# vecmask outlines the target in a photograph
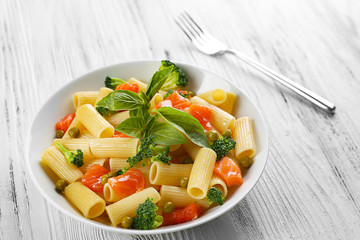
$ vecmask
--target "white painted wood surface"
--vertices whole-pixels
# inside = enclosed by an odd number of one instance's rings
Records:
[[[0,0],[0,151],[1,164],[0,173],[0,239],[214,239],[360,239],[360,106],[360,43],[359,39],[360,19],[360,2],[355,0],[342,1],[338,0],[271,1],[265,0],[166,1],[132,0],[120,1],[111,0],[99,1],[72,0],[58,1],[34,0]],[[270,153],[266,170],[256,186],[248,196],[230,212],[207,224],[182,232],[156,236],[126,236],[103,231],[80,223],[66,216],[47,203],[29,179],[25,163],[25,141],[30,122],[43,102],[61,86],[76,77],[92,69],[123,61],[156,58],[185,62],[209,69],[235,83],[251,97],[263,112],[270,135]],[[332,101],[337,105],[336,115],[328,115],[267,78],[248,68],[230,56],[210,57],[197,52],[171,19],[179,10],[186,10],[218,37],[251,57],[284,74]]]

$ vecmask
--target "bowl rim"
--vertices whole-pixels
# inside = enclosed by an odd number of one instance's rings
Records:
[[[100,229],[118,233],[134,235],[149,235],[162,234],[172,232],[176,232],[198,226],[213,220],[228,212],[243,200],[251,191],[255,186],[261,177],[267,164],[269,152],[269,139],[268,130],[266,126],[262,112],[250,97],[243,91],[225,78],[217,74],[202,67],[177,61],[171,61],[177,64],[187,67],[194,68],[200,71],[205,72],[225,81],[246,96],[249,101],[253,104],[258,112],[261,120],[264,124],[263,136],[266,137],[266,143],[264,147],[265,155],[265,161],[258,177],[242,198],[229,205],[223,205],[219,211],[215,212],[211,215],[204,218],[200,217],[195,221],[149,230],[125,229],[104,224],[100,225],[101,223],[87,218],[75,215],[63,209],[60,205],[50,198],[44,190],[38,184],[30,165],[30,144],[32,139],[31,134],[35,119],[45,106],[48,101],[60,90],[82,79],[109,68],[110,69],[120,65],[129,64],[145,64],[162,61],[158,59],[152,59],[150,60],[139,60],[123,61],[93,69],[74,78],[60,87],[56,92],[47,97],[38,109],[31,121],[30,127],[27,133],[26,142],[26,165],[33,183],[40,192],[43,197],[61,212],[72,218]]]

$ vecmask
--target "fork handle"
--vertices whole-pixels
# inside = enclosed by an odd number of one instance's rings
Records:
[[[329,112],[334,112],[336,108],[334,104],[320,96],[291,80],[283,75],[278,73],[263,65],[249,58],[238,51],[239,50],[231,49],[226,51],[231,53],[251,66],[262,72],[276,81],[292,90],[306,99],[321,108]]]

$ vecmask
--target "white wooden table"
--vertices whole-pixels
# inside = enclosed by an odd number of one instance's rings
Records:
[[[67,0],[63,1],[32,0],[0,0],[0,151],[0,239],[196,239],[360,239],[360,69],[360,14],[360,2],[355,0],[342,1],[312,0],[296,1],[236,0],[196,1],[191,0],[173,1],[128,0],[124,1],[107,0],[103,1]],[[164,235],[144,237],[128,236],[106,232],[80,223],[58,211],[43,198],[29,179],[25,163],[25,141],[30,122],[43,102],[60,87],[74,78],[92,69],[123,61],[155,58],[185,62],[208,69],[227,78],[238,86],[254,100],[264,115],[270,136],[270,152],[266,169],[258,183],[248,196],[230,212],[212,222],[186,231]],[[195,50],[173,21],[173,17],[181,10],[187,10],[214,34],[247,55],[280,72],[334,102],[337,106],[336,115],[328,115],[260,74],[248,68],[230,56],[214,57],[206,56]]]

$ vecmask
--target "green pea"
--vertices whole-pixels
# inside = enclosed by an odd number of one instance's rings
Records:
[[[118,176],[117,171],[112,171],[107,174],[109,178],[115,177]]]
[[[72,128],[68,130],[70,131],[68,132],[70,137],[73,138],[78,138],[80,134],[80,132],[79,128],[75,127]]]
[[[62,130],[58,130],[56,133],[56,138],[62,138],[64,135],[64,131]]]
[[[175,207],[173,203],[169,201],[170,202],[166,202],[163,207],[163,211],[166,213],[170,213],[173,212],[174,208],[175,210]]]
[[[192,97],[195,96],[194,92],[192,91],[187,91],[188,94],[190,94],[188,95]]]
[[[180,186],[183,188],[187,188],[188,183],[189,179],[186,177],[181,177],[180,180]]]
[[[101,184],[104,185],[108,182],[109,176],[110,175],[106,174],[102,176],[101,179]]]
[[[230,137],[231,139],[232,135],[232,131],[230,129],[226,129],[223,133],[222,135],[225,137]]]
[[[212,130],[211,130],[207,132],[207,136],[209,140],[209,141],[213,142],[217,140],[218,140],[219,136],[220,135],[216,132],[218,131]]]
[[[159,215],[158,215],[153,219],[157,222],[163,222],[163,217]]]
[[[121,222],[121,226],[124,228],[131,228],[131,227],[133,223],[133,219],[131,217],[127,216],[123,218]]]
[[[244,168],[249,168],[253,163],[253,159],[252,159],[248,157],[242,157],[239,162],[239,165]]]
[[[58,193],[62,193],[65,189],[68,184],[64,179],[60,179],[56,182],[55,189]]]
[[[182,163],[187,164],[192,164],[193,162],[191,158],[185,158],[182,162]]]

